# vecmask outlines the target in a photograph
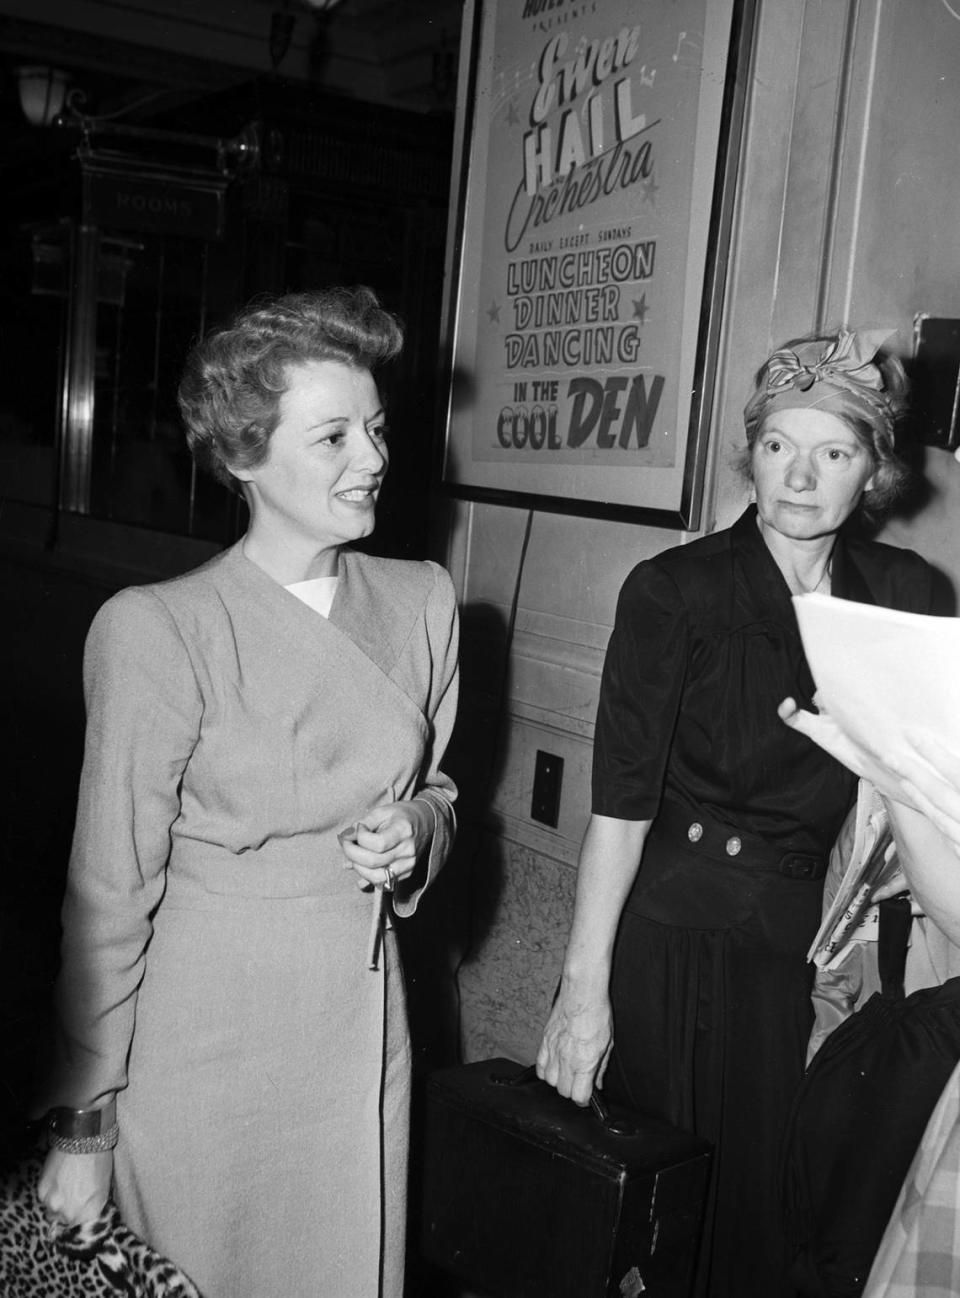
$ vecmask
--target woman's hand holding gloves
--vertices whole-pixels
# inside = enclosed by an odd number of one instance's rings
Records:
[[[429,843],[433,828],[433,816],[430,808],[423,801],[411,800],[384,804],[367,813],[362,822],[340,837],[341,847],[347,859],[346,868],[352,868],[359,877],[359,887],[388,885],[388,889],[412,874],[422,853]]]

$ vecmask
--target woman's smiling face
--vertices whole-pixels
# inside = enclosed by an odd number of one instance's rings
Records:
[[[835,533],[856,507],[874,472],[873,457],[849,426],[835,414],[813,408],[788,408],[769,414],[763,425],[752,450],[751,467],[761,522],[791,539],[806,540]]]
[[[255,526],[280,538],[287,537],[297,547],[310,547],[319,552],[333,550],[369,535],[374,529],[377,497],[388,465],[385,418],[375,382],[369,371],[331,359],[292,365],[287,370],[288,385],[279,402],[280,419],[269,440],[267,458],[258,466],[232,471],[244,484]]]

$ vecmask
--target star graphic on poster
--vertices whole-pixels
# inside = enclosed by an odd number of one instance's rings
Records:
[[[643,196],[645,202],[655,204],[657,194],[659,187],[656,182],[655,177],[652,175],[642,182],[644,192]]]
[[[492,301],[486,312],[491,323],[500,323],[500,306],[497,302]]]
[[[508,105],[506,118],[508,126],[517,125],[520,121],[516,100],[512,98]]]
[[[646,297],[644,292],[638,300],[634,300],[633,305],[633,309],[634,317],[639,319],[641,325],[643,325],[649,312],[649,308],[646,302]]]

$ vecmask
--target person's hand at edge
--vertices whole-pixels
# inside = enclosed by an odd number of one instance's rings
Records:
[[[897,758],[869,750],[853,741],[840,727],[816,696],[814,700],[820,710],[816,713],[799,708],[793,698],[785,698],[777,708],[780,719],[790,728],[804,735],[823,749],[855,774],[872,782],[881,795],[918,809],[917,804],[901,770],[904,753]]]
[[[613,1044],[612,1029],[612,1015],[608,996],[588,1000],[562,989],[554,1005],[544,1031],[536,1062],[536,1073],[561,1094],[582,1106],[588,1105],[594,1087],[601,1088]]]
[[[911,803],[930,820],[956,853],[960,856],[960,755],[948,748],[930,732],[908,730],[905,736],[908,750],[898,763],[903,791]]]

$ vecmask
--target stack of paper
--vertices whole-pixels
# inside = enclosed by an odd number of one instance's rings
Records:
[[[911,614],[812,593],[793,598],[804,646],[821,703],[844,734],[858,746],[892,760],[903,747],[903,736],[906,731],[930,731],[947,747],[960,752],[960,619]],[[862,763],[858,773],[872,779],[883,792],[896,796],[881,769]]]

